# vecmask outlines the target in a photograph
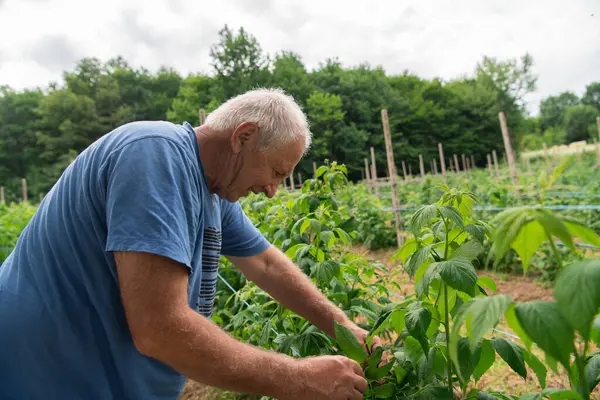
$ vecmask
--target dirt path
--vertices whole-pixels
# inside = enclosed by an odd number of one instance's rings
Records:
[[[512,371],[498,356],[496,362],[493,366],[477,385],[479,389],[506,391],[518,395],[541,390],[533,371],[529,370],[527,380],[525,380]],[[489,276],[495,281],[497,288],[497,294],[510,294],[514,301],[524,302],[534,300],[549,300],[553,298],[551,289],[545,288],[534,282],[531,277],[527,277],[488,272],[477,271],[479,276]],[[413,293],[413,284],[406,273],[400,270],[399,264],[390,260],[395,250],[381,250],[369,251],[364,248],[358,247],[354,251],[364,255],[370,260],[384,264],[387,268],[395,274],[394,280],[400,285],[400,291],[396,290],[397,295],[405,295]],[[245,399],[249,400],[260,399],[260,397],[235,397],[209,389],[195,382],[189,381],[182,395],[178,400]],[[549,373],[546,386],[554,388],[567,388],[568,382],[565,377]],[[507,325],[501,324],[498,328],[506,332],[513,333]]]

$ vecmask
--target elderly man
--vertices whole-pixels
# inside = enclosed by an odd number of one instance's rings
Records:
[[[278,90],[260,89],[232,98],[208,116],[205,124],[196,128],[164,122],[137,122],[123,125],[92,144],[66,169],[23,232],[14,251],[0,268],[0,399],[177,399],[187,377],[211,386],[287,399],[360,399],[368,386],[357,363],[345,357],[327,356],[296,359],[237,341],[208,319],[213,306],[219,256],[226,255],[243,274],[283,304],[332,336],[334,320],[349,327],[364,341],[366,332],[351,322],[342,311],[327,300],[281,251],[269,244],[244,214],[237,200],[251,191],[272,197],[281,181],[290,174],[312,142],[306,118],[293,99]]]

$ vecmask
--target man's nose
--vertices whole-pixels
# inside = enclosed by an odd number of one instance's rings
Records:
[[[265,193],[268,198],[273,198],[276,193],[277,189],[277,185],[273,184],[271,184],[266,186],[265,187]]]

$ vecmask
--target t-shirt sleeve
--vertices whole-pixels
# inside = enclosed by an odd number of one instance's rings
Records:
[[[267,249],[271,245],[268,241],[262,234],[253,224],[244,212],[238,202],[232,203],[223,200],[222,205],[222,254],[226,256],[246,257],[259,254]]]
[[[191,263],[196,237],[201,206],[192,161],[183,148],[170,139],[158,137],[146,137],[132,142],[113,152],[106,163],[106,194],[107,252],[126,251],[147,252],[170,258],[191,268]]]

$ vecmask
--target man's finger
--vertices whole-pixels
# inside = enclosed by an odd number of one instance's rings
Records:
[[[350,361],[352,363],[353,371],[358,375],[363,376],[363,371],[360,365],[356,361],[349,359],[349,363]]]
[[[357,377],[357,378],[354,383],[354,385],[355,389],[359,391],[360,393],[364,393],[367,389],[368,387],[368,383],[366,379],[362,377]]]

